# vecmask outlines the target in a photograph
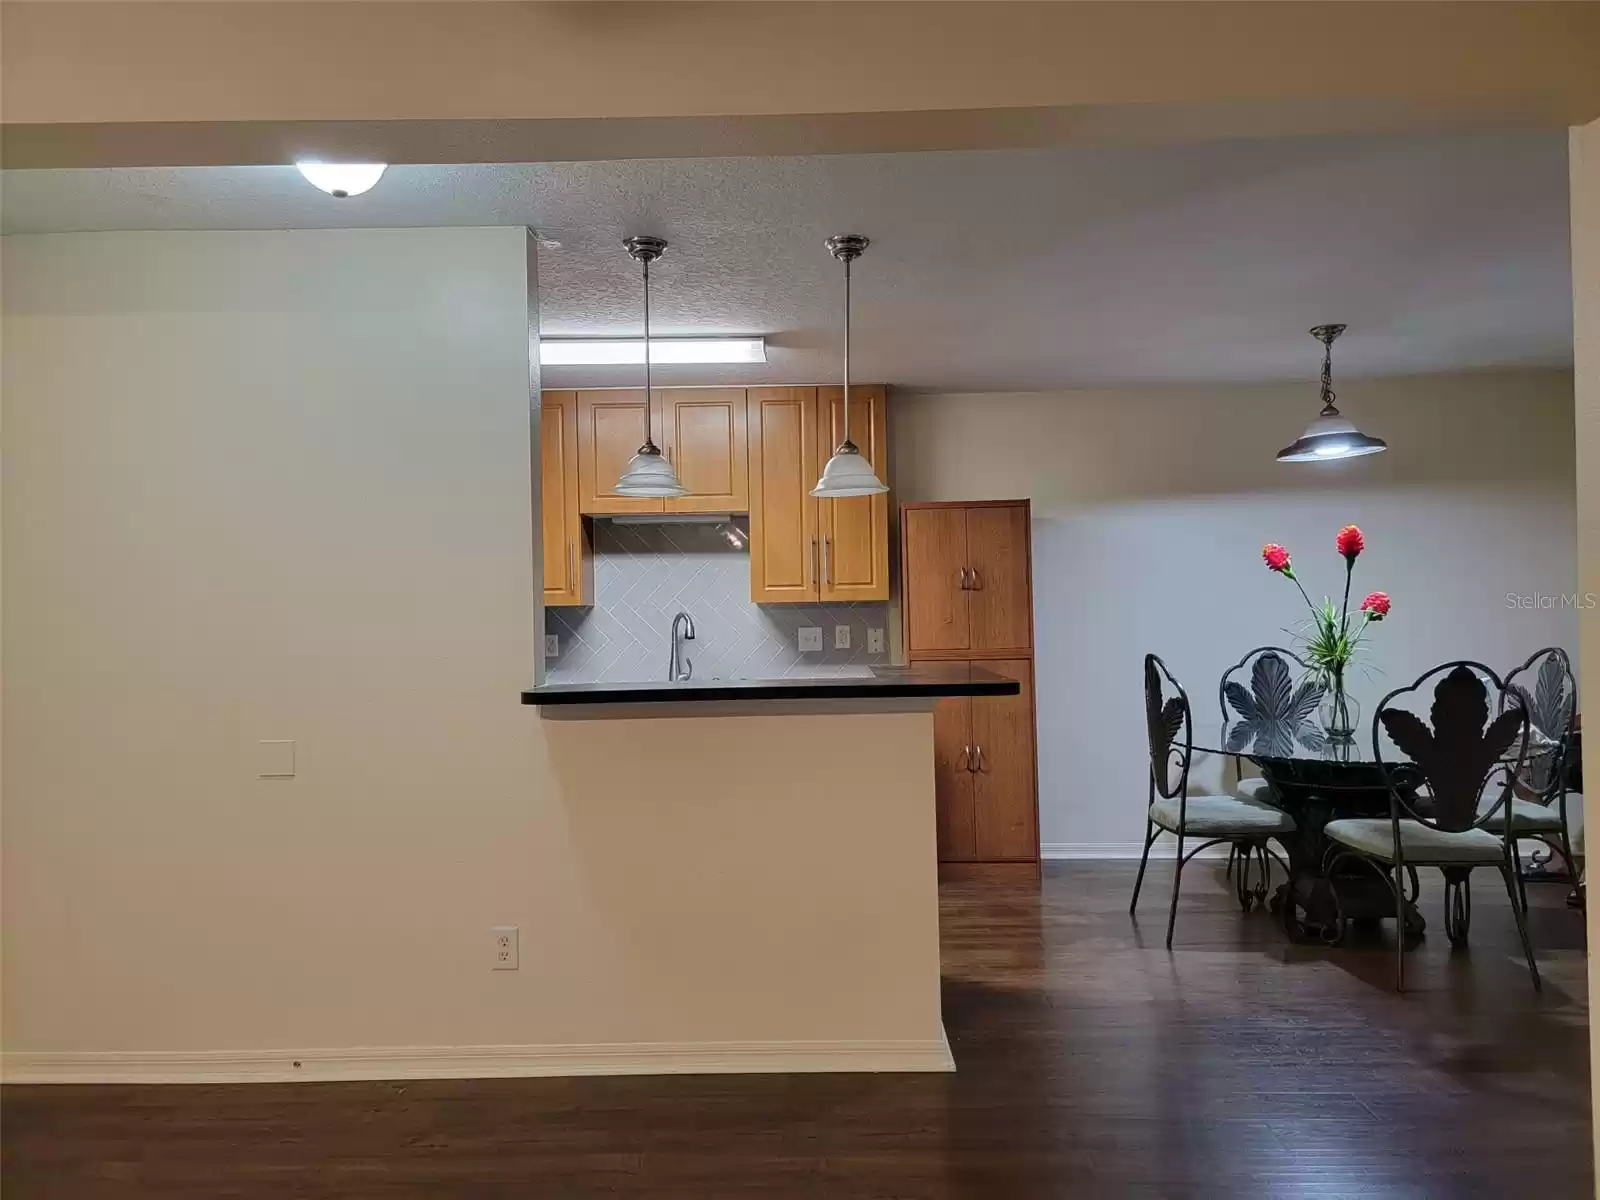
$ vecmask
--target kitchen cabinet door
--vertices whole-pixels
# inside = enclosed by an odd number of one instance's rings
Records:
[[[975,857],[981,861],[1036,860],[1038,851],[1036,780],[1032,662],[1026,659],[986,661],[974,664],[1022,683],[1020,695],[972,697],[973,795]]]
[[[967,564],[970,568],[968,602],[970,617],[970,646],[973,651],[1007,651],[1025,655],[1031,652],[1031,609],[1029,527],[1029,512],[1025,506],[970,506],[966,512]]]
[[[572,391],[547,391],[542,394],[540,416],[541,503],[540,521],[542,550],[544,604],[548,606],[574,606],[592,603],[592,562],[579,503],[577,427],[577,394]]]
[[[972,699],[965,697],[951,697],[937,701],[934,711],[935,800],[938,859],[942,862],[967,862],[976,858],[976,833],[974,805],[975,776],[971,769],[972,731]],[[971,677],[968,663],[938,664],[938,669],[950,671],[962,680]]]
[[[821,600],[826,601],[886,601],[889,597],[889,494],[881,493],[872,496],[817,500],[821,559]],[[852,386],[849,435],[883,482],[888,470],[887,448],[886,389],[879,385]],[[843,388],[818,388],[818,472],[844,437]]]
[[[658,440],[690,495],[665,500],[666,512],[705,513],[743,513],[749,510],[746,390],[741,388],[716,388],[708,389],[669,389],[656,392],[655,398],[660,415]]]
[[[966,509],[957,507],[903,508],[901,535],[904,545],[905,578],[902,582],[902,603],[905,609],[906,651],[911,654],[963,651],[969,649],[969,593],[963,586],[967,561]]]
[[[630,460],[644,441],[646,432],[644,391],[640,389],[584,390],[577,392],[579,488],[581,513],[603,515],[664,512],[664,500],[657,498],[629,498],[616,496],[612,489]]]
[[[816,503],[809,493],[817,478],[816,388],[805,387],[749,388],[747,399],[751,596],[754,603],[812,603],[818,600],[819,556]]]

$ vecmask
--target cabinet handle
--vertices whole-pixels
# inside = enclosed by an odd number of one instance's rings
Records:
[[[812,572],[811,587],[816,590],[819,586],[818,551],[818,542],[816,538],[811,539],[811,562]]]
[[[964,567],[959,568],[960,574],[960,586],[961,590],[968,590],[967,575],[968,568]]]
[[[833,582],[831,575],[831,537],[824,536],[822,546],[822,561],[823,581],[826,586],[831,587]]]
[[[964,745],[958,763],[959,769],[970,771],[971,749],[971,745]]]
[[[981,744],[974,745],[975,757],[975,767],[971,768],[977,773],[982,773],[984,770],[983,754]]]
[[[567,543],[567,568],[566,585],[568,592],[573,591],[575,586],[575,548],[572,542]]]
[[[968,568],[971,576],[971,590],[981,590],[982,586],[979,574],[975,568]]]

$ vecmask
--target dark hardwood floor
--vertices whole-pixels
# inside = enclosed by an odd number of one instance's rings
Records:
[[[945,1018],[960,1071],[953,1075],[711,1076],[232,1086],[8,1088],[3,1094],[5,1198],[32,1198],[539,1197],[1119,1197],[1592,1197],[1583,924],[1555,885],[1531,888],[1545,994],[1532,993],[1497,878],[1479,876],[1471,953],[1452,955],[1441,930],[1438,873],[1424,876],[1423,910],[1431,931],[1410,960],[1411,992],[1393,994],[1387,929],[1363,947],[1332,951],[1287,945],[1273,917],[1240,914],[1212,861],[1190,868],[1173,953],[1162,949],[1169,868],[1152,865],[1138,924],[1126,914],[1133,864],[1048,863],[1042,889],[957,883],[944,888]]]

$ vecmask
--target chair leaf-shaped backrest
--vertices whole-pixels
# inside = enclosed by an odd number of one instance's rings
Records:
[[[1235,753],[1249,749],[1258,754],[1285,757],[1292,755],[1297,740],[1320,742],[1320,733],[1310,724],[1326,688],[1310,676],[1307,664],[1290,650],[1269,646],[1252,650],[1222,676],[1218,692],[1226,729],[1225,749]],[[1250,682],[1248,689],[1233,676],[1241,674],[1248,665]],[[1290,663],[1299,668],[1300,682],[1295,684]]]
[[[1532,741],[1538,743],[1539,754],[1531,749],[1525,773],[1527,782],[1542,803],[1548,803],[1555,799],[1563,784],[1566,755],[1570,747],[1577,710],[1577,687],[1568,655],[1562,648],[1551,646],[1538,651],[1506,676],[1507,690],[1519,696],[1529,713]]]
[[[1394,690],[1380,700],[1373,723],[1373,752],[1388,781],[1396,818],[1402,807],[1410,817],[1445,832],[1461,832],[1481,825],[1510,801],[1512,775],[1526,757],[1529,734],[1529,714],[1520,696],[1508,691],[1498,675],[1482,663],[1459,661],[1437,667],[1418,678],[1411,686]],[[1479,812],[1485,786],[1498,765],[1512,765],[1512,772],[1502,772],[1504,783],[1492,806]],[[1427,723],[1407,706],[1430,680],[1437,680]],[[1429,812],[1420,812],[1410,789],[1399,785],[1413,781],[1419,772],[1430,789]],[[1416,765],[1409,781],[1405,766],[1387,761],[1381,731]],[[1491,721],[1490,686],[1496,693],[1498,714]]]
[[[1151,774],[1155,787],[1164,798],[1170,798],[1186,792],[1187,777],[1192,756],[1192,719],[1187,695],[1160,658],[1153,654],[1146,654],[1144,662],[1145,698]]]

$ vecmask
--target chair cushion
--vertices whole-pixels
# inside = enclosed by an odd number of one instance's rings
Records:
[[[1187,798],[1185,834],[1224,836],[1236,833],[1250,838],[1290,832],[1296,828],[1294,820],[1286,812],[1267,803],[1230,796],[1192,795]],[[1179,798],[1157,798],[1150,808],[1150,820],[1169,832],[1179,832]]]
[[[1540,804],[1524,799],[1513,799],[1514,830],[1521,831],[1557,833],[1561,828],[1560,808]],[[1497,833],[1503,830],[1506,811],[1502,808],[1485,822],[1485,828]]]
[[[1271,803],[1273,796],[1270,786],[1264,777],[1255,776],[1241,778],[1230,789],[1232,796],[1242,799]]]
[[[1399,824],[1405,861],[1419,864],[1440,863],[1498,863],[1504,859],[1504,843],[1500,837],[1482,828],[1458,832],[1444,832],[1411,820],[1402,820]],[[1348,818],[1328,822],[1323,831],[1326,836],[1350,848],[1384,861],[1392,861],[1394,857],[1393,827],[1389,818]]]

